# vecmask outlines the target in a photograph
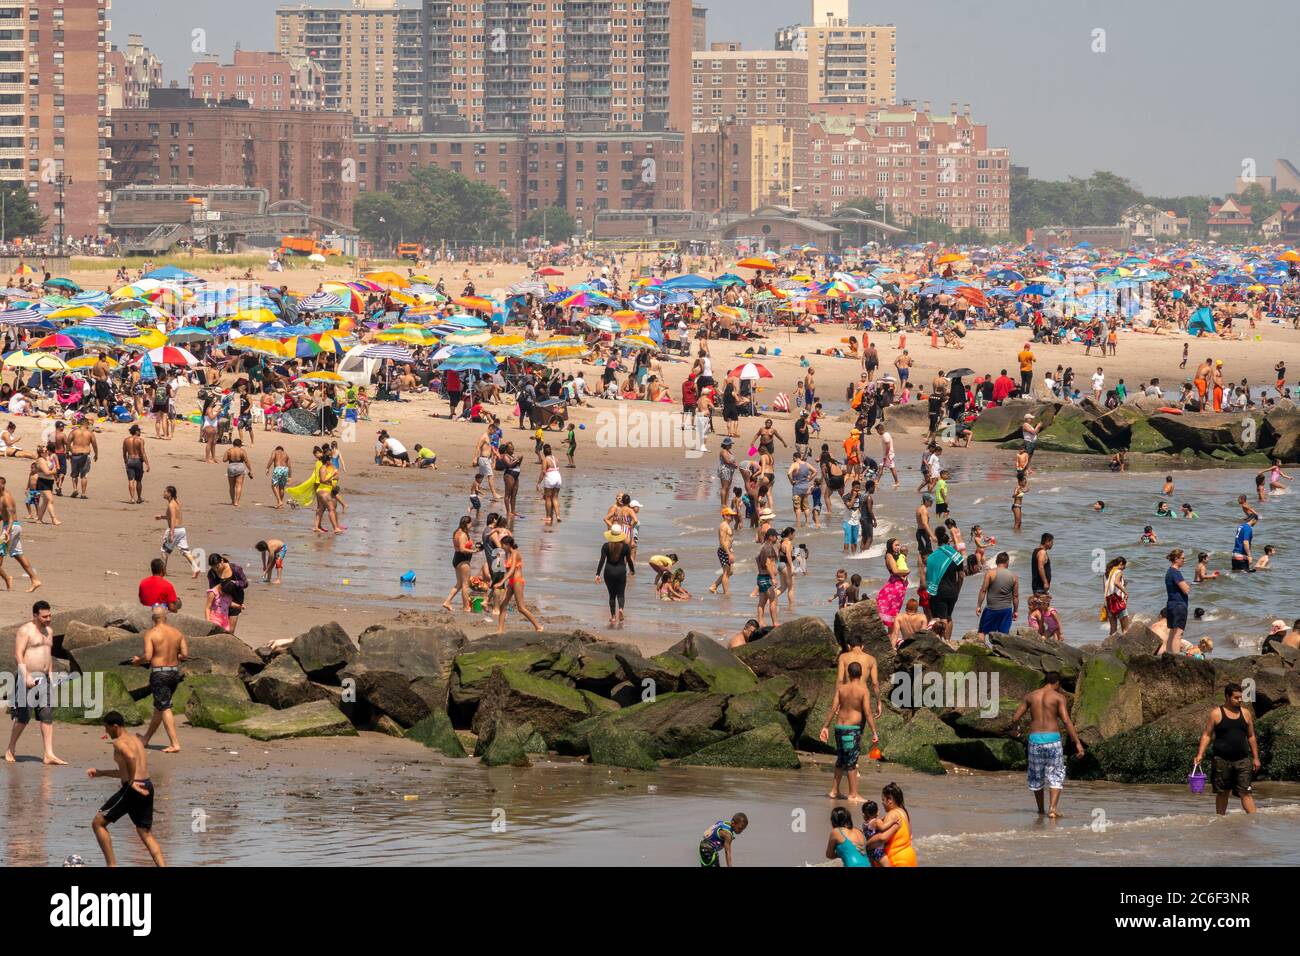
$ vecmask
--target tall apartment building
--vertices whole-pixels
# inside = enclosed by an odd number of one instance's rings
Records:
[[[47,234],[56,238],[99,234],[107,221],[109,200],[109,157],[105,135],[108,111],[108,0],[0,0],[0,179],[23,183],[48,220]]]
[[[118,109],[111,118],[111,145],[114,173],[113,186],[222,185],[266,188],[271,204],[289,199],[304,203],[314,216],[350,225],[357,188],[354,175],[353,117],[343,112],[256,109],[237,99],[220,105],[206,104],[180,89],[154,91],[147,109]]]
[[[955,103],[948,115],[934,114],[926,103],[921,110],[898,108],[869,110],[859,117],[838,115],[831,111],[818,110],[809,125],[809,207],[815,215],[828,215],[850,201],[872,203],[863,211],[871,215],[885,214],[894,222],[906,224],[918,218],[939,220],[956,230],[972,226],[988,233],[1007,232],[1010,227],[1010,162],[1008,149],[989,147],[987,126],[972,122],[968,108],[959,114]]]
[[[147,105],[150,90],[161,88],[163,84],[163,70],[161,60],[144,45],[142,36],[132,33],[124,50],[112,45],[107,57],[107,90],[109,111],[125,107],[139,108]]]
[[[692,52],[699,52],[707,49],[707,8],[698,4],[692,4]]]
[[[807,57],[793,51],[745,51],[736,43],[715,43],[709,51],[692,53],[691,82],[692,140],[692,208],[703,211],[746,211],[770,203],[803,206],[806,198],[808,100]]]
[[[322,105],[326,110],[347,112],[366,122],[396,116],[417,116],[421,111],[423,62],[420,6],[399,6],[397,0],[353,0],[352,5],[327,8],[306,6],[281,7],[276,10],[276,49],[282,53],[304,56],[318,63],[323,73],[324,96]]]
[[[424,72],[426,124],[433,130],[634,131],[687,130],[690,122],[688,87],[694,16],[691,0],[484,0],[471,4],[442,0],[422,0],[426,42]]]
[[[219,55],[209,55],[192,66],[189,75],[189,91],[197,99],[213,103],[231,99],[239,99],[258,109],[271,110],[311,110],[324,108],[324,75],[319,65],[304,55],[259,51],[246,51],[236,49],[232,64],[222,64]]]
[[[777,49],[805,53],[808,58],[809,102],[854,103],[875,106],[891,105],[897,101],[896,28],[891,25],[853,25],[848,21],[847,0],[812,0],[810,24],[785,27],[777,31],[775,43]]]

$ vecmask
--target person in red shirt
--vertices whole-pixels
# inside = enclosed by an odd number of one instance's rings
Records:
[[[161,558],[155,558],[151,563],[151,575],[141,580],[138,589],[139,602],[146,607],[165,605],[169,612],[176,613],[181,609],[181,602],[172,584],[165,577],[166,564]]]
[[[995,404],[1002,404],[1015,388],[1015,382],[1007,375],[1007,371],[1003,368],[1000,375],[993,383],[993,400]]]

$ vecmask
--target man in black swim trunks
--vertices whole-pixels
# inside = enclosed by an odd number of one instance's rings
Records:
[[[183,678],[180,669],[180,663],[188,658],[188,646],[186,638],[179,630],[167,623],[168,607],[162,603],[152,607],[152,625],[144,634],[144,655],[132,657],[132,665],[150,667],[149,687],[153,697],[154,711],[149,725],[141,740],[147,746],[160,724],[164,727],[170,745],[164,749],[165,754],[179,752],[180,748],[172,710],[172,695]]]
[[[117,710],[104,715],[104,725],[112,746],[116,769],[110,770],[87,769],[88,778],[113,777],[122,780],[122,786],[99,810],[92,822],[92,827],[109,868],[117,865],[108,826],[127,814],[136,828],[137,833],[156,866],[165,866],[162,850],[152,832],[154,789],[147,770],[147,754],[143,743],[136,735],[127,733],[123,717]]]

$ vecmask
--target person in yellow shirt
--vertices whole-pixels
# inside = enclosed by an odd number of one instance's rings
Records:
[[[1036,358],[1031,350],[1030,343],[1026,342],[1023,349],[1019,352],[1017,357],[1020,365],[1021,385],[1021,391],[1024,396],[1032,396],[1033,365]]]

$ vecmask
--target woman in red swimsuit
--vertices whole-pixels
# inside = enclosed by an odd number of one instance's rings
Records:
[[[523,573],[523,560],[512,536],[507,535],[501,538],[500,544],[504,552],[505,572],[504,588],[505,592],[498,610],[498,633],[504,633],[508,607],[512,598],[520,613],[531,623],[536,631],[543,631],[542,626],[529,610],[524,602],[524,591],[525,581]]]

